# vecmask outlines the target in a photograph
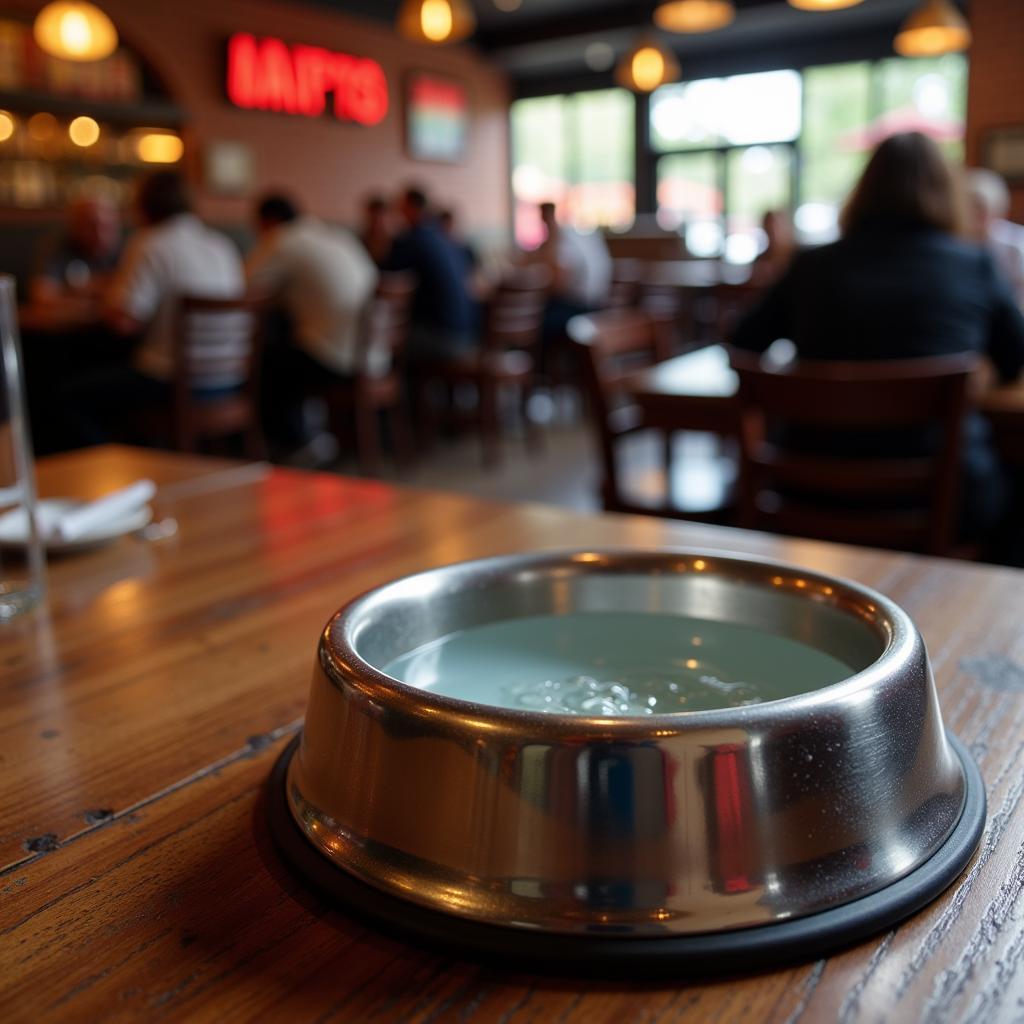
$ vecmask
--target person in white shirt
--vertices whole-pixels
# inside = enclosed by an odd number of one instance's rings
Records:
[[[151,441],[138,435],[132,414],[168,402],[171,396],[177,304],[182,295],[230,299],[244,294],[244,273],[240,253],[226,236],[207,227],[192,211],[190,192],[181,174],[168,170],[153,173],[141,181],[136,196],[136,212],[141,225],[125,248],[105,298],[105,321],[114,333],[136,341],[128,362],[103,368],[71,384],[62,394],[64,416],[75,444],[93,444],[113,440]],[[240,381],[219,379],[198,383],[197,390],[212,393],[235,389]]]
[[[547,238],[539,250],[540,257],[549,264],[552,271],[553,295],[580,308],[581,313],[599,307],[608,297],[612,275],[612,261],[603,236],[597,231],[584,233],[558,222],[554,203],[546,202],[540,206],[541,217],[547,229]]]
[[[284,317],[283,337],[270,338],[266,353],[265,392],[265,420],[269,432],[286,445],[308,441],[301,409],[308,394],[333,377],[347,377],[358,369],[361,318],[376,289],[379,273],[373,261],[356,236],[301,213],[295,203],[283,195],[267,195],[256,207],[258,242],[247,259],[246,271],[251,291],[267,296],[275,310]]]
[[[975,239],[987,247],[1009,283],[1018,305],[1024,309],[1024,227],[1006,219],[1010,206],[1010,196],[1006,183],[1000,175],[988,169],[973,168],[968,171],[967,181],[972,207]]]
[[[244,271],[238,250],[226,236],[211,229],[192,213],[189,192],[182,176],[173,171],[155,172],[141,183],[136,201],[143,227],[129,240],[107,296],[108,320],[121,334],[143,335],[134,353],[133,364],[140,374],[159,381],[168,381],[173,376],[175,315],[178,300],[184,295],[229,299],[244,294]]]
[[[546,202],[540,205],[541,217],[547,229],[547,238],[537,251],[535,258],[550,267],[552,284],[544,316],[543,341],[545,350],[558,345],[564,336],[567,323],[574,316],[600,308],[608,298],[612,275],[612,261],[603,236],[597,231],[583,233],[558,222],[554,203]]]
[[[261,200],[257,212],[259,240],[246,261],[246,273],[251,289],[268,295],[290,318],[295,343],[323,367],[343,376],[355,370],[360,318],[378,283],[378,271],[359,241],[347,231],[327,225],[311,216],[301,216],[294,203],[285,197],[273,195]]]

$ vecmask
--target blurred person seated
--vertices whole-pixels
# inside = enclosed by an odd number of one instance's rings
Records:
[[[554,202],[544,202],[538,207],[547,233],[546,239],[536,251],[532,260],[546,263],[551,273],[552,285],[545,314],[543,335],[546,347],[563,339],[568,321],[571,317],[601,308],[608,300],[611,287],[613,265],[605,240],[599,231],[584,233],[558,221]]]
[[[193,212],[189,190],[181,173],[168,170],[154,172],[139,183],[135,205],[140,227],[129,241],[106,296],[106,320],[114,332],[137,341],[129,365],[111,367],[75,383],[68,391],[69,414],[75,418],[80,444],[101,443],[116,435],[121,416],[168,400],[175,367],[175,335],[178,298],[185,295],[213,298],[235,298],[244,293],[244,275],[240,253],[226,236],[207,227]],[[200,390],[212,396],[236,389],[239,382],[210,378]]]
[[[67,208],[65,226],[59,238],[45,245],[37,262],[37,269],[30,283],[30,300],[34,305],[45,306],[68,300],[92,300],[103,294],[117,265],[121,247],[121,217],[116,205],[109,198],[97,196],[74,199]]]
[[[472,245],[465,241],[457,227],[454,211],[450,209],[443,209],[437,213],[437,224],[442,233],[463,256],[466,263],[467,273],[471,273],[479,267],[480,261]]]
[[[763,216],[762,227],[766,237],[766,245],[753,262],[751,269],[750,284],[757,287],[768,287],[776,283],[789,268],[797,251],[796,237],[792,218],[787,210],[769,210]]]
[[[967,205],[963,189],[934,142],[918,132],[892,136],[879,145],[842,212],[842,239],[829,245],[798,253],[788,271],[739,325],[732,343],[743,350],[763,351],[779,338],[792,340],[800,357],[810,360],[872,360],[921,357],[972,351],[987,355],[1004,381],[1016,378],[1024,367],[1024,320],[1005,281],[987,252],[967,240]],[[994,529],[1009,509],[1009,484],[990,441],[987,424],[975,413],[967,418],[964,441],[961,526],[965,539],[976,539]],[[851,455],[928,454],[936,449],[933,439],[889,430],[825,436],[787,436],[787,444],[808,451],[842,451]]]
[[[445,235],[430,215],[427,195],[417,188],[409,188],[400,197],[397,208],[407,227],[395,240],[382,269],[388,271],[412,271],[418,280],[412,306],[412,328],[408,349],[410,361],[442,358],[466,352],[477,344],[478,309],[471,292],[463,254]]]
[[[363,223],[359,237],[366,251],[378,267],[388,257],[393,241],[393,234],[390,223],[388,203],[384,197],[377,195],[372,195],[365,200],[363,210]]]
[[[1010,207],[1010,196],[1008,188],[1002,177],[988,169],[974,168],[967,171],[967,183],[971,201],[972,223],[972,234],[976,241],[987,247],[1012,288],[1018,306],[1024,307],[1024,226],[1006,220]]]
[[[265,423],[272,440],[288,446],[309,444],[314,439],[302,413],[305,399],[332,378],[349,376],[356,368],[360,318],[375,289],[379,274],[368,253],[353,235],[300,212],[298,206],[286,196],[272,193],[261,200],[255,209],[258,241],[246,262],[246,275],[252,292],[266,296],[283,319],[277,322],[279,337],[269,337],[264,362]]]

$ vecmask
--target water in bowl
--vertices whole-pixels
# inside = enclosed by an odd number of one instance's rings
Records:
[[[786,637],[749,626],[664,614],[617,612],[582,612],[505,620],[458,631],[417,648],[385,665],[384,672],[407,684],[458,699],[521,710],[594,716],[636,716],[739,707],[812,691],[849,677],[854,669],[829,654]]]

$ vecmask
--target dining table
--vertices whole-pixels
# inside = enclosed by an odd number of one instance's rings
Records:
[[[738,431],[738,376],[730,365],[728,349],[722,344],[710,344],[673,357],[633,373],[622,381],[622,389],[642,411],[645,423],[652,428],[664,431],[704,431],[721,436],[734,436]],[[973,395],[973,405],[990,423],[995,443],[1007,464],[1024,468],[1024,376],[1013,382],[998,383],[987,368],[980,373]]]
[[[194,455],[107,445],[39,460],[41,494],[89,499],[146,476],[156,482],[155,518],[177,529],[135,533],[49,560],[47,598],[35,610],[0,625],[0,1013],[5,1021],[268,1021],[539,1022],[881,1022],[1020,1021],[1024,1007],[1024,573],[1014,570],[647,517],[581,513],[544,505],[501,503],[388,483]],[[927,643],[946,726],[966,744],[985,778],[989,810],[980,847],[944,895],[906,921],[836,953],[758,974],[740,959],[726,978],[671,976],[654,981],[575,977],[551,962],[543,972],[527,973],[398,938],[325,901],[284,867],[265,824],[265,784],[276,758],[301,728],[320,633],[331,614],[358,593],[405,574],[475,557],[546,549],[668,548],[746,553],[860,581],[885,593],[909,611]]]

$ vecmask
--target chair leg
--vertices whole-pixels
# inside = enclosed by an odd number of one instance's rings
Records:
[[[401,468],[406,469],[410,468],[415,460],[415,445],[408,412],[403,403],[399,403],[389,407],[387,412],[392,442],[394,449],[396,461]]]
[[[492,377],[482,377],[478,383],[479,425],[481,438],[483,463],[485,467],[496,466],[500,461],[500,449],[497,382]]]
[[[370,475],[379,475],[381,459],[379,425],[376,406],[357,396],[355,402],[355,421],[357,456],[361,470]]]
[[[534,391],[534,382],[530,381],[523,384],[520,388],[520,413],[522,420],[527,451],[534,455],[540,454],[544,448],[544,435],[540,425],[529,415],[529,403]]]
[[[243,444],[246,457],[256,460],[265,460],[268,454],[265,439],[262,431],[258,422],[252,422],[243,433]]]
[[[433,396],[430,381],[422,378],[415,382],[414,389],[411,394],[413,401],[412,421],[414,425],[417,441],[417,446],[421,452],[429,452],[435,447],[437,435],[437,425],[433,401]]]

